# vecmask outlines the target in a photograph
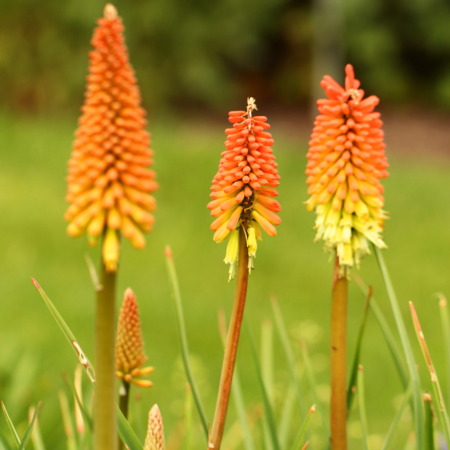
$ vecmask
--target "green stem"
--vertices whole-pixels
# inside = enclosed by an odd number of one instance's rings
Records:
[[[122,384],[119,396],[119,407],[123,414],[126,419],[128,419],[129,396],[130,392],[130,384],[122,379]],[[118,442],[118,446],[119,450],[123,450],[124,449],[124,445],[119,436]]]
[[[241,226],[239,237],[239,261],[236,288],[233,309],[228,332],[220,383],[215,413],[209,441],[209,448],[216,450],[220,449],[225,423],[230,393],[240,332],[245,304],[248,280],[248,253],[246,239],[244,230]]]
[[[97,302],[95,322],[95,338],[96,386],[94,416],[94,450],[116,450],[117,444],[115,390],[116,377],[115,372],[115,296],[116,274],[107,272],[102,260],[100,279],[102,289],[97,290]]]
[[[333,278],[332,300],[331,323],[331,446],[333,450],[347,450],[346,418],[347,416],[346,381],[346,340],[347,318],[347,298],[348,282],[346,277],[339,278],[339,262],[336,256]]]

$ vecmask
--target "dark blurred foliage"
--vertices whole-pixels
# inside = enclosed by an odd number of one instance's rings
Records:
[[[258,100],[291,107],[306,104],[310,99],[312,73],[319,48],[313,44],[318,40],[339,43],[343,62],[352,62],[367,93],[375,93],[387,103],[424,103],[450,108],[450,2],[446,0],[296,0],[117,0],[115,4],[124,22],[132,63],[137,73],[146,107],[199,106],[213,108],[235,107],[238,98],[254,95]],[[102,15],[104,0],[0,0],[0,93],[3,105],[14,110],[61,111],[81,104],[92,32],[96,18]],[[319,11],[327,11],[329,5],[342,12],[339,27],[329,27]]]

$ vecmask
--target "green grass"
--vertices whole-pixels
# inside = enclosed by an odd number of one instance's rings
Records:
[[[64,449],[62,422],[59,416],[57,389],[62,387],[61,371],[73,372],[75,358],[30,280],[31,275],[40,283],[79,340],[87,355],[93,360],[93,337],[94,294],[84,256],[87,251],[97,265],[99,249],[89,249],[85,238],[71,239],[66,236],[64,220],[66,162],[69,157],[75,120],[59,119],[13,118],[2,115],[0,119],[0,249],[1,299],[0,314],[0,396],[6,403],[12,419],[23,435],[28,404],[44,400],[39,422],[48,448]],[[164,261],[164,246],[170,243],[176,263],[194,369],[208,417],[212,419],[223,353],[217,322],[217,310],[222,307],[229,314],[232,304],[234,284],[227,282],[227,268],[223,262],[226,245],[214,243],[209,228],[211,218],[206,208],[211,181],[216,171],[225,138],[223,130],[227,126],[225,116],[222,123],[179,122],[151,123],[155,154],[155,168],[161,187],[157,193],[158,207],[154,232],[147,237],[147,249],[139,252],[124,242],[119,279],[119,298],[128,286],[133,288],[139,300],[149,363],[155,366],[152,389],[143,392],[142,409],[147,412],[154,403],[158,403],[165,421],[167,437],[180,428],[179,420],[183,417],[186,380],[182,368],[176,325],[176,318]],[[291,335],[306,340],[321,393],[325,395],[328,373],[329,310],[332,268],[320,243],[313,244],[314,214],[307,212],[302,202],[307,198],[304,173],[307,138],[290,134],[280,121],[271,119],[275,152],[281,177],[280,196],[282,223],[275,238],[265,237],[259,246],[254,273],[250,276],[246,316],[257,336],[262,319],[271,316],[269,293],[276,294]],[[391,217],[386,223],[385,239],[390,249],[384,253],[410,336],[415,336],[408,312],[408,300],[415,303],[438,373],[445,379],[445,361],[439,357],[442,343],[436,292],[450,293],[449,261],[450,235],[450,212],[448,194],[450,190],[449,163],[411,160],[406,156],[391,157],[391,176],[386,181],[386,207]],[[394,400],[402,397],[401,384],[374,317],[369,315],[361,357],[365,373],[367,414],[370,432],[378,436],[386,433],[395,415]],[[244,332],[238,358],[244,399],[248,405],[262,404],[254,369],[251,363],[249,344]],[[359,275],[374,288],[374,294],[392,326],[394,322],[374,255],[364,259]],[[352,355],[364,301],[356,284],[351,282],[349,312],[349,350]],[[275,403],[279,406],[289,375],[280,343],[276,337],[274,360],[280,369],[275,375]],[[401,423],[392,444],[403,445],[409,424]],[[355,409],[350,416],[350,435],[353,445],[361,446],[352,422],[359,420]],[[321,428],[316,416],[312,422],[312,432]],[[308,404],[312,404],[312,396],[303,382]],[[302,421],[297,412],[292,424],[297,425]],[[295,356],[299,362],[300,349],[294,344]],[[429,388],[428,377],[422,376],[425,388]],[[199,430],[198,416],[192,417]],[[229,414],[236,416],[232,406]]]

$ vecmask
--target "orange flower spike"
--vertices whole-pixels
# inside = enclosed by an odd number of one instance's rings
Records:
[[[234,126],[225,130],[227,137],[225,144],[226,149],[222,154],[218,172],[214,178],[210,196],[213,200],[207,205],[215,219],[210,228],[215,231],[214,240],[219,243],[231,236],[229,240],[226,253],[225,262],[230,264],[229,279],[234,278],[238,256],[239,234],[239,227],[243,226],[246,233],[249,258],[249,271],[253,266],[253,259],[256,253],[257,241],[262,239],[258,224],[271,236],[277,235],[274,225],[281,224],[281,219],[275,214],[281,210],[279,203],[272,198],[279,194],[274,188],[279,185],[279,175],[271,147],[274,142],[270,133],[266,132],[270,127],[265,116],[252,116],[252,112],[257,109],[254,98],[248,98],[247,111],[230,111],[229,120]]]
[[[101,236],[109,233],[111,242],[112,236],[110,230],[114,230],[116,244],[109,243],[110,249],[103,248],[103,254],[109,258],[105,263],[109,272],[116,272],[119,258],[119,233],[129,239],[134,247],[140,249],[145,246],[145,239],[142,233],[151,231],[154,219],[150,212],[155,211],[156,203],[151,194],[158,188],[154,172],[147,168],[152,165],[153,153],[150,149],[150,136],[146,129],[146,114],[141,105],[141,99],[134,72],[129,62],[128,52],[124,42],[122,22],[113,5],[107,4],[104,11],[104,18],[99,19],[92,41],[93,49],[89,55],[90,60],[88,72],[85,99],[69,163],[67,200],[71,205],[64,216],[69,223],[68,234],[75,237],[87,233],[89,243],[96,246]]]
[[[308,154],[307,175],[308,193],[312,195],[306,203],[309,210],[315,210],[317,215],[315,227],[317,231],[316,240],[324,239],[326,249],[333,252],[336,248],[340,269],[340,276],[348,276],[350,268],[355,264],[359,265],[360,259],[366,254],[370,253],[369,241],[381,248],[386,247],[381,237],[386,213],[381,209],[384,203],[383,188],[379,180],[388,176],[385,152],[384,135],[379,113],[373,111],[380,101],[375,95],[364,99],[364,91],[359,89],[360,83],[354,76],[353,66],[347,64],[346,68],[345,90],[329,76],[324,77],[321,84],[328,98],[317,100],[319,114],[315,120]],[[270,222],[270,216],[264,216]]]
[[[138,380],[136,379],[147,375],[153,372],[153,367],[140,368],[147,360],[144,350],[144,346],[138,308],[138,304],[135,295],[129,287],[125,292],[124,299],[119,315],[116,344],[116,370],[117,376],[127,382],[143,387],[149,387],[153,384],[147,380]]]

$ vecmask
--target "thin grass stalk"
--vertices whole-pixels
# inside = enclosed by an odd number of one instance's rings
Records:
[[[3,412],[4,415],[9,429],[12,436],[17,447],[19,447],[21,443],[21,441],[14,425],[8,413],[5,405],[2,400],[1,404]]]
[[[209,431],[208,428],[208,422],[198,389],[198,388],[193,375],[189,357],[189,352],[186,331],[185,323],[178,280],[171,250],[169,246],[167,246],[165,252],[167,266],[169,277],[172,287],[172,291],[175,302],[178,331],[183,362],[187,378],[192,390],[193,395],[195,402],[206,438],[208,440]]]
[[[31,439],[35,450],[46,450],[41,431],[37,417],[36,418],[34,422],[34,426],[32,428]],[[29,420],[31,424],[36,410],[33,406],[29,410]]]
[[[411,345],[402,316],[397,298],[381,251],[377,246],[372,245],[385,285],[391,305],[401,340],[404,352],[406,357],[408,369],[413,388],[413,399],[416,441],[416,446],[418,450],[423,448],[424,415],[422,401],[421,387],[419,375],[417,371],[416,364]]]
[[[404,388],[406,390],[410,384],[407,372],[405,368],[402,356],[393,334],[385,318],[374,297],[372,295],[370,303],[370,307],[376,318],[394,361],[396,367],[401,381]],[[369,288],[358,275],[354,274],[353,277],[355,281],[362,293],[366,298],[369,292]]]
[[[440,385],[426,342],[418,317],[412,302],[409,302],[414,325],[426,364],[430,374],[435,404],[441,426],[443,430],[447,447],[450,448],[450,424],[446,408],[443,399],[442,391]]]
[[[359,365],[362,342],[363,337],[366,325],[371,297],[373,291],[371,286],[367,295],[362,318],[358,332],[356,346],[352,366],[350,378],[347,391],[347,416],[350,412],[354,396],[356,389],[358,370]]]
[[[302,445],[303,439],[304,439],[314,413],[315,413],[315,405],[313,405],[310,409],[303,422],[299,430],[292,447],[292,450],[300,450],[300,446]],[[308,446],[309,442],[306,442],[306,447]]]
[[[184,411],[185,413],[185,433],[183,446],[183,450],[188,450],[191,448],[192,432],[192,391],[188,382],[186,385],[186,394]]]
[[[227,338],[218,395],[213,423],[209,440],[209,448],[216,450],[220,449],[226,418],[233,375],[237,351],[247,292],[248,276],[248,254],[246,238],[242,225],[239,232],[239,258],[237,278],[234,302]]]
[[[331,413],[331,445],[333,450],[347,450],[347,433],[346,429],[347,409],[347,384],[346,380],[347,370],[346,364],[347,358],[346,342],[347,328],[347,311],[348,281],[346,277],[339,278],[339,261],[336,255],[333,278],[331,317],[331,403],[330,407]]]
[[[246,450],[255,450],[255,446],[248,421],[242,391],[239,374],[237,366],[235,366],[232,387],[232,393],[237,415],[239,420]],[[225,347],[227,334],[227,327],[225,314],[223,310],[220,310],[218,314],[219,324],[219,329],[223,344]]]
[[[423,396],[424,401],[425,417],[425,450],[435,450],[434,437],[434,416],[432,408],[432,397],[427,392]]]
[[[436,294],[439,299],[439,306],[442,328],[444,338],[445,356],[447,368],[447,390],[448,394],[447,401],[447,407],[450,407],[450,322],[447,305],[447,301],[444,295],[440,293]]]
[[[271,301],[275,322],[275,323],[288,364],[288,367],[292,382],[295,388],[297,402],[300,413],[303,415],[305,411],[303,397],[300,386],[300,380],[296,373],[295,365],[295,361],[289,338],[287,331],[287,328],[283,319],[277,299],[272,295]]]
[[[324,406],[320,399],[318,395],[317,389],[317,385],[314,373],[305,342],[300,342],[300,345],[305,366],[310,385],[315,403],[318,411],[321,417],[323,425],[324,433],[328,440],[330,435],[330,431]]]
[[[100,278],[102,289],[97,290],[97,300],[95,322],[95,346],[96,388],[94,410],[94,421],[95,425],[94,440],[94,450],[113,450],[117,448],[116,408],[115,400],[116,390],[115,359],[115,305],[116,273],[107,271],[102,259]]]
[[[129,383],[124,380],[122,380],[120,389],[119,394],[119,407],[122,413],[127,420],[128,418],[129,405],[130,387],[130,383]],[[123,450],[124,448],[124,444],[121,440],[119,435],[118,437],[118,446],[119,450]]]
[[[412,394],[412,385],[410,384],[407,389],[401,403],[399,407],[392,423],[390,427],[383,443],[381,450],[386,450],[388,449],[401,418],[407,405],[410,401]]]
[[[369,450],[368,441],[368,425],[366,412],[365,399],[364,379],[363,372],[363,367],[360,365],[358,368],[357,378],[358,378],[357,382],[358,386],[357,388],[359,409],[359,413],[361,426],[363,450]]]
[[[261,391],[265,413],[266,421],[270,433],[271,441],[271,447],[275,450],[280,450],[280,446],[279,442],[275,423],[274,416],[270,403],[268,395],[263,378],[261,367],[258,357],[256,343],[252,331],[247,321],[246,324],[246,329],[249,340],[251,351],[252,356],[255,364],[257,376]]]
[[[292,382],[291,382],[288,388],[285,392],[283,405],[281,411],[280,418],[278,424],[278,435],[280,443],[281,448],[286,448],[289,434],[295,401],[295,387]]]

